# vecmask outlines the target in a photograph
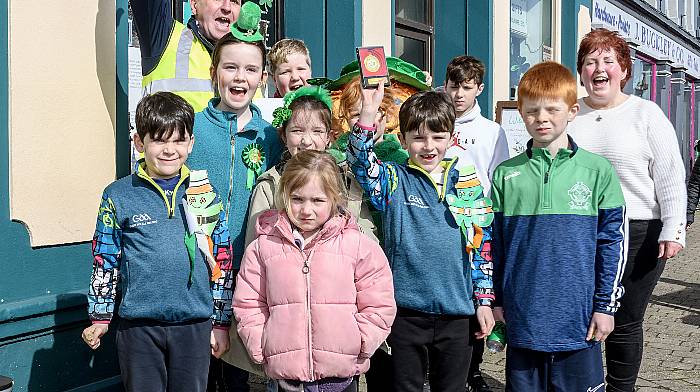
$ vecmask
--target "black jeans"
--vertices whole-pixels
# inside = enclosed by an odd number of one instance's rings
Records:
[[[429,365],[429,381],[432,392],[464,392],[467,378],[472,349],[469,337],[470,316],[453,316],[431,315],[399,307],[388,342],[392,352],[391,358],[394,371],[394,390],[404,392],[422,392],[426,372]]]
[[[628,235],[629,240],[627,261],[621,282],[625,292],[621,300],[621,305],[615,316],[615,328],[605,341],[607,372],[607,392],[633,392],[640,367],[642,359],[644,341],[643,334],[643,322],[646,309],[653,291],[665,267],[665,261],[658,259],[658,240],[662,226],[659,220],[642,221],[636,220],[630,220]]]
[[[222,360],[211,356],[211,362],[209,367],[207,392],[250,392],[250,387],[248,383],[249,373],[242,369],[236,367]]]
[[[367,392],[393,392],[394,382],[393,371],[391,357],[388,353],[380,349],[377,349],[370,359],[370,367],[365,374],[366,386]]]
[[[483,361],[483,356],[485,348],[485,338],[481,339],[477,339],[474,334],[482,330],[475,315],[470,318],[470,339],[472,343],[473,350],[472,351],[469,371],[468,374],[468,378],[470,381],[475,373],[480,371],[480,365]]]
[[[176,324],[165,324],[148,320],[129,320],[121,319],[117,331],[117,347],[122,380],[127,391],[162,392],[167,391],[204,392],[207,384],[207,368],[209,368],[211,324],[209,319],[196,322]]]

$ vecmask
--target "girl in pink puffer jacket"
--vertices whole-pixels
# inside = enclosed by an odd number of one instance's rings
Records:
[[[360,232],[353,217],[344,210],[344,183],[333,158],[325,152],[302,151],[289,160],[282,175],[275,199],[280,209],[263,213],[257,220],[257,237],[246,250],[235,288],[233,308],[238,324],[238,332],[252,360],[263,365],[268,376],[279,381],[279,391],[357,391],[356,376],[368,370],[370,356],[388,335],[396,313],[392,277],[386,258],[380,246]]]

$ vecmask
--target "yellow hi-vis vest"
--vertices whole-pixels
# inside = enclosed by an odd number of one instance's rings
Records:
[[[180,96],[190,103],[196,112],[203,110],[214,95],[210,74],[211,56],[199,39],[195,38],[193,32],[178,21],[174,21],[174,25],[166,47],[156,67],[147,75],[143,77],[142,83],[144,95],[160,91],[167,91],[172,92]]]

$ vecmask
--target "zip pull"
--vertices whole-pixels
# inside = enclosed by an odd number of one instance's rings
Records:
[[[545,184],[548,183],[549,177],[549,171],[545,172],[544,178],[544,182]]]
[[[306,257],[304,261],[304,264],[302,268],[302,273],[304,274],[308,274],[310,271],[309,260],[311,257],[313,253],[313,251],[312,250]],[[303,251],[302,249],[302,253],[303,255]]]

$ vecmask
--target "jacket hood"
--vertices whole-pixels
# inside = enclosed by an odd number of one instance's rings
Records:
[[[466,113],[459,117],[455,119],[455,124],[461,124],[468,123],[479,117],[480,113],[480,107],[478,103],[475,99],[475,103],[473,107]]]
[[[293,231],[291,223],[287,216],[286,212],[278,210],[268,210],[259,216],[256,223],[256,232],[258,236],[261,235],[275,236],[285,239],[291,243],[294,243]],[[346,212],[345,213],[336,215],[327,221],[310,244],[313,244],[336,236],[345,230],[359,230],[355,219],[350,213]]]

